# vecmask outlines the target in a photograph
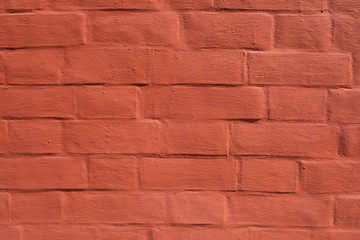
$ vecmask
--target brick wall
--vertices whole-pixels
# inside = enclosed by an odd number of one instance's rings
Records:
[[[42,0],[0,0],[0,239],[13,240],[229,240],[360,240],[360,1],[349,0]]]

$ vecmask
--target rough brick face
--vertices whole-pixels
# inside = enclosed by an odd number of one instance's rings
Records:
[[[192,13],[184,16],[186,44],[198,48],[233,48],[266,49],[270,48],[272,36],[271,30],[272,26],[272,19],[270,15],[264,14],[260,14],[226,13],[222,14],[218,13]]]
[[[324,121],[326,118],[326,94],[325,90],[319,89],[300,88],[286,87],[271,87],[268,93],[269,105],[269,109],[270,119],[279,120],[290,120],[313,121]]]
[[[155,51],[153,54],[153,63],[155,67],[152,73],[152,82],[158,84],[237,84],[244,84],[245,55],[243,51],[215,50],[204,50],[202,51]]]
[[[242,225],[246,224],[253,225],[278,226],[311,226],[322,227],[331,226],[332,222],[333,203],[330,199],[322,197],[310,197],[288,196],[247,196],[233,195],[229,202],[230,209],[229,218],[230,223]]]
[[[298,15],[279,15],[276,19],[277,27],[277,39],[276,46],[280,48],[286,48],[305,49],[322,50],[326,49],[331,48],[331,21],[330,16],[326,15],[312,15],[308,16]]]
[[[350,55],[337,53],[289,53],[285,52],[271,53],[262,53],[251,53],[249,56],[249,80],[251,84],[274,85],[294,85],[315,86],[324,85],[335,86],[348,85],[350,81],[351,71],[350,65],[351,61]]]
[[[260,88],[241,88],[195,87],[161,87],[159,88],[150,88],[145,90],[144,97],[144,111],[145,116],[150,118],[171,119],[260,119],[264,117],[265,113],[265,92]]]
[[[24,14],[18,14],[12,15],[8,14],[0,15],[0,48],[38,47],[49,46],[62,46],[79,45],[85,43],[85,20],[84,15],[80,14],[54,13],[35,14],[29,13]]]
[[[360,1],[356,0],[0,0],[0,240],[303,240],[360,240],[360,19]]]

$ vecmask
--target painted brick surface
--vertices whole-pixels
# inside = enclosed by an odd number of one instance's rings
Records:
[[[0,0],[0,239],[9,240],[332,240],[360,240],[360,2],[356,0],[66,0]]]

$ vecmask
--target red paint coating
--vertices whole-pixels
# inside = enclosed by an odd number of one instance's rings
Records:
[[[360,2],[355,0],[52,0],[0,0],[0,239],[9,240],[289,240],[360,240],[360,224]]]

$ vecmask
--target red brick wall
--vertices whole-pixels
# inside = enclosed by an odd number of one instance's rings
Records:
[[[0,0],[0,239],[9,240],[297,240],[360,240],[360,1],[349,0],[59,0]]]

